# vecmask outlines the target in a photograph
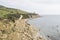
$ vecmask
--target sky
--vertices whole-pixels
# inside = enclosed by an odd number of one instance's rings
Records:
[[[31,12],[35,12],[40,15],[60,15],[60,0],[0,0],[0,5],[3,5],[8,7],[20,9],[26,11]]]

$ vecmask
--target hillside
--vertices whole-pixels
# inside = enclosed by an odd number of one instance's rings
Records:
[[[44,36],[39,33],[40,29],[38,29],[27,23],[27,20],[29,19],[21,19],[20,21],[20,17],[19,19],[15,21],[15,23],[7,21],[7,20],[0,21],[0,40],[48,40],[46,36],[45,38],[45,34]]]
[[[26,22],[30,19],[27,18],[34,18],[38,17],[38,15],[33,13],[29,13],[21,10],[11,8],[3,7],[5,6],[0,6],[0,40],[49,40],[49,38],[47,39],[48,38],[44,36],[46,35],[42,35],[38,32],[40,32],[40,29],[34,27],[28,23]],[[12,23],[12,21],[13,21],[13,22]]]
[[[0,5],[0,18],[7,18],[9,14],[11,17],[13,15],[15,18],[17,16],[24,15],[24,18],[28,18],[29,16],[28,15],[30,15],[30,16],[33,15],[38,15],[34,13],[29,13],[25,11],[17,9],[5,7],[5,6]]]
[[[23,15],[23,19],[30,18],[34,18],[39,17],[39,15],[35,13],[30,13],[22,10],[11,8],[10,8],[0,5],[0,20],[7,19],[14,21],[18,19],[19,19],[20,16]]]
[[[2,16],[8,14],[15,14],[17,13],[22,14],[20,13],[25,14],[29,13],[18,9],[10,8],[0,5],[0,13]]]

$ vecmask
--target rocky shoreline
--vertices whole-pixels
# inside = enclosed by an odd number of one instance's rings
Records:
[[[0,40],[49,40],[45,37],[40,35],[39,33],[39,29],[36,28],[26,22],[28,19],[21,19],[21,17],[17,20],[15,20],[15,23],[11,22],[6,21],[8,22],[5,21],[7,20],[0,21]]]
[[[0,40],[48,40],[44,35],[43,37],[40,33],[39,34],[40,30],[32,26],[31,24],[27,23],[28,19],[31,19],[41,17],[39,15],[35,13],[31,13],[21,10],[7,7],[0,5]]]

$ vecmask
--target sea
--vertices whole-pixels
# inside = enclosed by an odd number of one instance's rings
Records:
[[[28,20],[28,24],[29,23],[35,27],[41,30],[39,31],[44,34],[44,35],[48,37],[52,40],[60,40],[60,15],[45,15],[37,18],[31,19]]]

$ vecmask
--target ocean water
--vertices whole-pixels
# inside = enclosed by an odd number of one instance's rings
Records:
[[[42,33],[48,37],[53,40],[60,40],[60,15],[47,15],[37,18],[28,20],[28,24],[29,23],[35,27],[39,28],[41,33]]]

